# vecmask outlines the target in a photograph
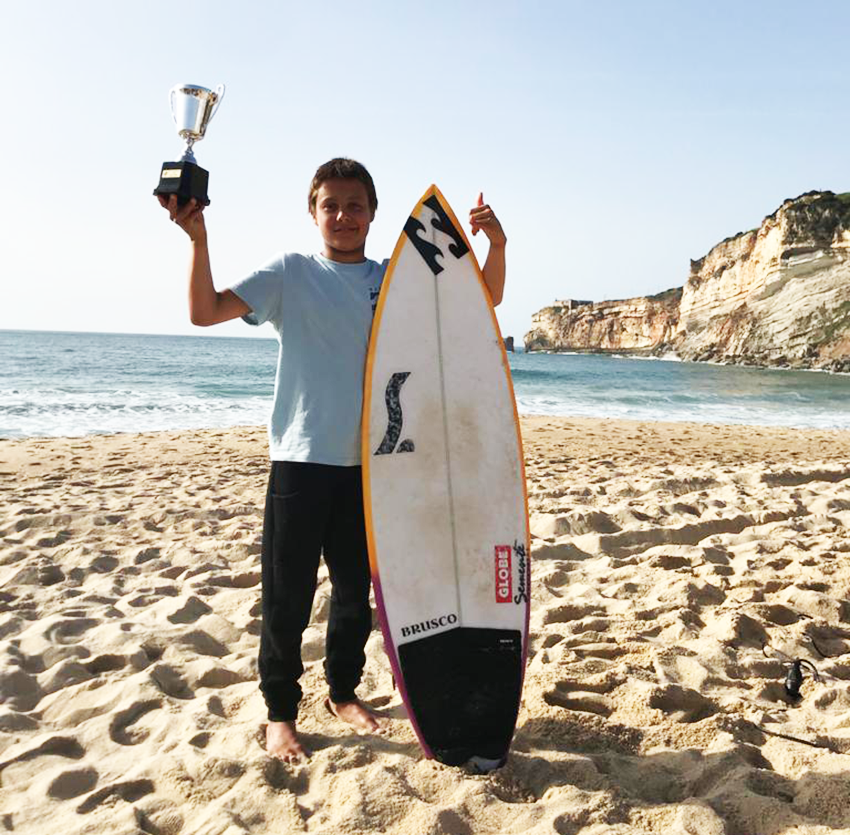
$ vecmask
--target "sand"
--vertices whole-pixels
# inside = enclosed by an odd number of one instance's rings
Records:
[[[299,723],[312,758],[292,767],[266,757],[258,736],[266,712],[255,681],[259,617],[259,547],[267,465],[264,431],[257,428],[0,442],[0,832],[231,835],[246,833],[561,833],[760,834],[850,832],[850,433],[550,418],[523,419],[532,531],[533,598],[530,655],[522,709],[509,763],[486,777],[423,760],[391,679],[377,628],[370,638],[361,695],[386,718],[386,737],[358,737],[323,710],[322,657],[330,585],[323,569],[311,624],[304,637],[305,692]],[[795,702],[782,689],[789,663],[799,658],[813,665]]]

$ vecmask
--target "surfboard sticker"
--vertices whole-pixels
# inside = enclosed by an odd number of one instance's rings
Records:
[[[382,441],[375,453],[376,455],[392,453],[398,448],[398,452],[410,452],[414,450],[415,446],[412,440],[408,439],[399,443],[399,439],[403,423],[403,414],[400,404],[400,391],[401,387],[410,375],[410,372],[394,372],[387,385],[385,396],[388,420],[386,432]]]
[[[364,494],[371,571],[384,642],[397,684],[425,754],[453,766],[471,761],[486,770],[504,762],[515,729],[525,668],[530,594],[529,537],[524,469],[519,428],[508,363],[498,325],[481,272],[461,226],[442,194],[432,185],[417,204],[401,232],[379,295],[367,362],[362,437]]]

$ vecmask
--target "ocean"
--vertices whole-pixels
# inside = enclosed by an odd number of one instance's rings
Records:
[[[0,331],[0,438],[67,436],[265,424],[271,405],[277,349],[275,339],[7,331]],[[532,414],[795,427],[850,429],[850,376],[803,371],[773,370],[584,354],[523,354],[508,354],[520,414]]]

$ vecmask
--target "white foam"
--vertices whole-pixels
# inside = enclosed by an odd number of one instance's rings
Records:
[[[270,398],[255,396],[240,398],[208,398],[172,392],[121,390],[100,393],[51,390],[39,391],[7,390],[0,392],[0,437],[20,437],[35,436],[66,437],[127,432],[141,432],[264,424],[267,420],[270,408]]]

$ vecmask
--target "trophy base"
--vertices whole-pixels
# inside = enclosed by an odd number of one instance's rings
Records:
[[[162,165],[160,181],[158,187],[152,191],[154,195],[168,197],[173,194],[177,195],[178,206],[183,206],[193,198],[202,206],[209,205],[210,201],[207,195],[208,172],[196,164],[188,161],[183,160],[178,162],[166,162]]]

